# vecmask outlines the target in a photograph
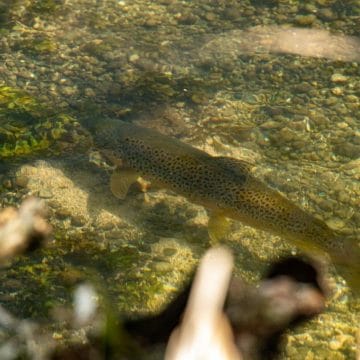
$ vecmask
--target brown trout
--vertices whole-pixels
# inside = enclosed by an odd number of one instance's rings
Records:
[[[119,169],[112,174],[111,187],[115,196],[124,198],[131,184],[137,180],[140,176],[184,196],[193,202],[202,205],[210,211],[209,226],[210,239],[215,240],[223,236],[226,230],[226,218],[235,219],[253,227],[271,232],[293,242],[299,248],[311,254],[327,253],[351,286],[360,289],[360,250],[358,246],[337,236],[327,225],[291,202],[278,192],[267,186],[251,174],[248,163],[234,158],[213,156],[178,140],[155,131],[118,120],[103,119],[90,127],[96,147],[113,163],[119,165]]]

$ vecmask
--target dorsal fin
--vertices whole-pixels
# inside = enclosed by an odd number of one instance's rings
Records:
[[[239,176],[248,176],[254,166],[253,164],[244,160],[242,160],[230,157],[218,156],[220,157],[215,157],[216,160],[221,167]]]

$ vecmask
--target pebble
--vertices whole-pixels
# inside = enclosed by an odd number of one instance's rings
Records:
[[[22,175],[18,175],[15,180],[15,184],[20,187],[26,187],[29,181],[29,178],[26,176]]]
[[[282,129],[281,129],[279,133],[279,141],[280,139],[285,142],[286,142],[290,141],[294,139],[296,135],[295,134],[293,131],[286,127]]]
[[[178,23],[183,24],[190,25],[195,24],[198,18],[194,15],[191,13],[185,13],[181,14],[176,14],[175,17]]]
[[[106,234],[107,238],[114,239],[121,239],[123,237],[124,233],[125,232],[120,229],[115,229],[110,231]]]
[[[87,222],[85,218],[81,216],[73,215],[72,219],[71,220],[72,225],[77,226],[84,226],[86,223]]]
[[[331,77],[331,81],[335,83],[343,83],[348,81],[348,77],[345,76],[339,73],[334,73]]]
[[[163,255],[167,257],[169,257],[175,255],[177,253],[177,249],[173,248],[164,248],[163,251]]]
[[[337,123],[337,127],[341,129],[344,129],[348,127],[348,124],[345,122],[339,122],[341,123]]]
[[[73,285],[77,283],[82,280],[83,280],[83,274],[79,270],[71,268],[66,268],[64,271],[60,272],[58,276],[63,282],[69,286]]]
[[[5,179],[7,180],[4,180],[2,184],[4,188],[9,189],[13,188],[12,187],[12,183],[10,179]]]
[[[160,24],[160,20],[156,18],[152,17],[150,17],[150,18],[146,20],[145,25],[149,27],[154,27]]]
[[[355,133],[354,137],[352,138],[352,142],[355,144],[360,145],[360,132],[356,132],[358,133]]]
[[[310,115],[310,119],[317,125],[325,125],[330,122],[329,121],[328,118],[324,115],[320,113],[315,112]]]
[[[312,14],[308,14],[310,15],[299,15],[295,17],[295,22],[299,25],[303,26],[306,25],[310,25],[314,23],[316,19],[316,16]]]
[[[191,96],[191,100],[196,104],[204,104],[206,103],[208,99],[206,95],[207,94],[200,93],[196,93]]]
[[[173,265],[171,263],[163,261],[157,261],[153,263],[152,266],[155,271],[164,272],[172,271],[173,269]]]
[[[140,58],[140,57],[139,55],[135,53],[136,54],[132,54],[129,56],[129,60],[132,64],[133,63],[137,62]]]
[[[358,158],[360,153],[360,145],[356,145],[348,142],[345,142],[338,145],[334,148],[334,150],[337,154],[348,157],[354,159]]]
[[[344,345],[346,342],[351,341],[351,336],[349,335],[339,334],[341,335],[338,335],[333,339],[329,342],[329,345],[330,349],[335,351],[341,349]]]
[[[331,89],[331,91],[334,95],[338,96],[342,95],[344,91],[343,88],[339,87],[335,87]]]
[[[306,355],[305,360],[316,360],[316,358],[313,352],[311,351],[309,351]]]
[[[307,93],[313,89],[313,85],[312,87],[311,84],[307,82],[304,82],[300,84],[294,86],[294,90],[297,92],[303,93]]]
[[[53,194],[49,189],[43,188],[39,190],[38,195],[39,197],[44,199],[48,199],[53,197]]]
[[[321,19],[326,21],[335,20],[337,18],[336,14],[331,10],[333,9],[327,8],[322,8],[324,9],[320,9],[317,13],[317,16]]]
[[[66,96],[70,96],[75,95],[78,91],[76,87],[66,86],[62,88],[61,89],[61,93]]]
[[[96,95],[95,91],[93,89],[89,88],[85,88],[84,92],[85,96],[90,97],[95,97]]]
[[[109,222],[107,223],[106,223],[98,225],[98,228],[102,230],[107,231],[114,229],[115,225],[113,223]]]
[[[226,8],[223,13],[223,18],[229,20],[235,20],[241,17],[241,10],[234,6],[230,6]]]
[[[267,121],[260,125],[261,128],[266,129],[275,129],[281,126],[281,124],[279,122],[271,120]]]
[[[207,14],[206,12],[205,19],[211,22],[215,20],[216,19],[216,15],[212,12],[208,12]]]
[[[325,6],[328,5],[334,1],[331,0],[316,0],[316,3],[321,6]]]
[[[345,222],[341,219],[336,217],[332,217],[326,221],[327,225],[334,230],[338,230],[344,228],[345,226]]]
[[[55,332],[52,334],[52,338],[55,340],[61,340],[63,339],[63,335],[61,333]]]
[[[325,100],[325,104],[329,106],[336,105],[334,104],[338,103],[338,99],[335,97],[332,96],[330,97],[329,98]]]
[[[310,13],[315,13],[317,12],[317,8],[315,4],[309,3],[308,4],[304,4],[304,10],[305,10]]]
[[[334,202],[328,199],[319,198],[315,197],[315,200],[322,209],[326,211],[332,210],[334,207]]]
[[[348,101],[352,103],[356,103],[360,100],[359,99],[356,95],[350,94],[346,96],[347,101]]]
[[[22,282],[20,280],[14,279],[6,279],[4,283],[3,284],[4,288],[10,289],[13,290],[13,289],[15,290],[19,289],[22,285]]]
[[[341,219],[351,219],[355,212],[355,210],[351,207],[345,206],[347,207],[342,207],[336,210],[335,215]]]
[[[61,208],[57,209],[58,206],[59,205],[54,203],[53,205],[56,205],[52,207],[56,208],[56,214],[59,218],[63,219],[71,216],[71,214],[70,210],[69,210],[65,208]]]

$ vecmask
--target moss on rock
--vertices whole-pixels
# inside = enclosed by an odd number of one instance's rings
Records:
[[[79,124],[76,119],[69,115],[65,114],[55,114],[52,110],[24,92],[18,89],[7,86],[0,86],[0,120],[4,119],[0,126],[0,158],[10,158],[18,156],[30,155],[45,150],[50,150],[51,153],[58,153],[69,147],[62,140],[66,134],[70,135],[70,142],[83,142],[84,138],[84,134],[77,131]]]

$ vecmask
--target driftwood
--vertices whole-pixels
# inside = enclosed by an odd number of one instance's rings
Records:
[[[165,356],[165,360],[180,360],[184,359],[191,360],[213,359],[224,360],[241,360],[241,356],[236,346],[234,337],[229,320],[223,311],[225,299],[227,294],[233,266],[233,259],[230,251],[225,248],[215,248],[208,251],[201,261],[195,276],[181,323],[172,333],[168,342]]]
[[[205,331],[202,322],[202,317],[212,305],[209,300],[202,303],[201,314],[193,314],[200,309],[193,306],[193,300],[188,300],[197,292],[191,289],[191,284],[185,288],[173,302],[169,304],[163,312],[156,316],[125,322],[125,329],[138,343],[140,347],[147,349],[156,344],[167,344],[171,333],[175,331],[170,342],[175,343],[174,347],[182,345],[189,351],[191,342],[187,343],[179,341],[179,337],[187,337],[181,332],[188,331],[190,336],[203,328],[202,340],[207,339],[203,344],[209,348],[202,350],[215,354],[219,347],[215,340],[209,344],[208,339],[218,337],[217,341],[221,341],[222,357],[213,357],[212,359],[275,359],[278,353],[282,334],[300,322],[309,319],[318,314],[324,309],[326,292],[319,268],[312,263],[295,257],[281,260],[272,266],[266,279],[260,282],[259,286],[246,285],[240,278],[233,278],[230,282],[225,303],[221,309],[217,307],[211,323],[204,317],[207,326]],[[201,277],[205,288],[207,283],[211,289],[215,279],[210,275],[214,273],[210,268],[209,277]],[[223,284],[217,283],[219,292],[221,297],[223,287],[227,280]],[[169,349],[169,360],[178,359]],[[212,357],[196,357],[187,356],[186,359],[205,358],[209,359]],[[210,291],[208,297],[214,296],[214,292]],[[199,286],[198,280],[192,285]],[[174,330],[180,325],[180,330]],[[184,348],[178,351],[184,353]]]
[[[16,255],[33,250],[43,245],[48,238],[51,232],[51,226],[45,221],[45,207],[43,202],[36,198],[28,198],[23,203],[18,210],[12,207],[6,208],[0,212],[0,263],[5,261]]]
[[[25,200],[19,209],[12,207],[5,208],[0,213],[0,265],[4,265],[15,256],[34,250],[44,244],[48,238],[51,232],[51,226],[45,221],[45,206],[43,202],[36,198],[31,197]],[[5,330],[10,337],[7,341],[1,344],[0,349],[0,359],[12,359],[19,355],[21,352],[25,351],[30,359],[45,359],[45,353],[47,349],[45,346],[39,346],[39,343],[43,343],[46,336],[44,334],[40,335],[39,326],[33,322],[27,319],[21,319],[10,313],[6,309],[0,305],[0,329]]]

